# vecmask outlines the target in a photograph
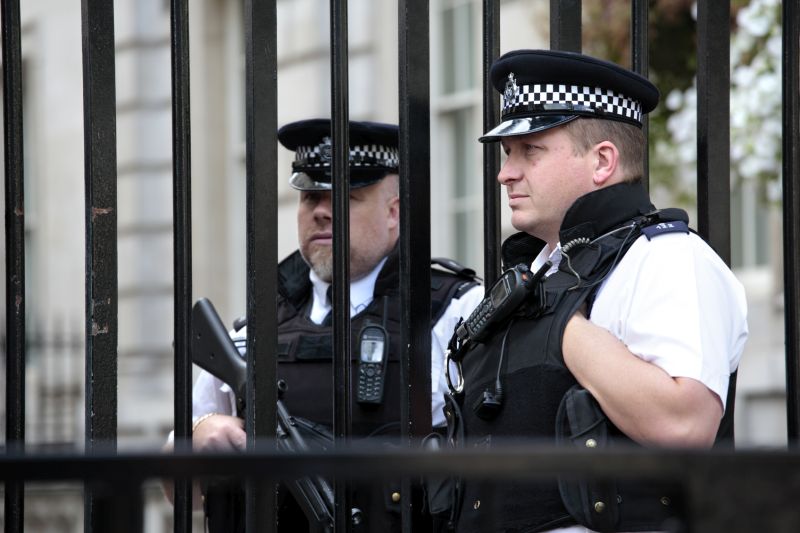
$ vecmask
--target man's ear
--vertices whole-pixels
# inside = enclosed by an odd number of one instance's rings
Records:
[[[593,177],[593,181],[596,186],[600,187],[605,185],[620,172],[619,159],[619,152],[616,146],[610,141],[602,141],[593,147],[594,160]]]
[[[388,213],[388,218],[387,223],[389,228],[392,229],[399,227],[400,215],[400,201],[399,196],[394,195],[388,201],[387,205]]]

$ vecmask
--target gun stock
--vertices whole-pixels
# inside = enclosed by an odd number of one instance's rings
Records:
[[[246,362],[239,353],[212,303],[207,298],[202,298],[194,304],[192,311],[192,340],[191,345],[193,362],[230,386],[234,392],[240,416],[243,416],[243,411],[246,404]]]

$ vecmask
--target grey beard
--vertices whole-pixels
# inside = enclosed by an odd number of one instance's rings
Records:
[[[332,282],[333,270],[333,254],[322,249],[311,254],[307,261],[312,269],[321,280],[330,283]]]

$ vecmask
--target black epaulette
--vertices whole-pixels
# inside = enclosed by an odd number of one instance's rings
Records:
[[[441,267],[446,270],[457,275],[473,280],[482,281],[476,274],[475,270],[464,266],[452,259],[439,257],[431,258],[431,264]]]
[[[452,259],[438,257],[431,259],[431,266],[441,267],[431,269],[431,325],[435,324],[441,318],[451,301],[459,298],[469,290],[479,285],[480,279],[474,270],[464,266]]]

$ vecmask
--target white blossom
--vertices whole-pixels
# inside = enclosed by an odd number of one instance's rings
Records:
[[[731,89],[730,96],[731,158],[731,176],[733,180],[746,179],[765,179],[772,183],[780,183],[782,138],[781,109],[782,86],[781,71],[781,57],[782,47],[780,21],[780,0],[754,0],[740,10],[737,17],[738,27],[732,35],[731,48]],[[683,92],[673,91],[666,98],[665,105],[672,113],[667,122],[670,138],[658,143],[654,157],[670,168],[677,178],[692,187],[696,178],[696,137],[697,87],[695,78],[692,87]],[[779,197],[781,188],[769,186],[769,198]]]
[[[678,90],[674,90],[670,92],[665,101],[665,104],[667,108],[673,111],[677,109],[682,105],[684,100],[682,92]]]

